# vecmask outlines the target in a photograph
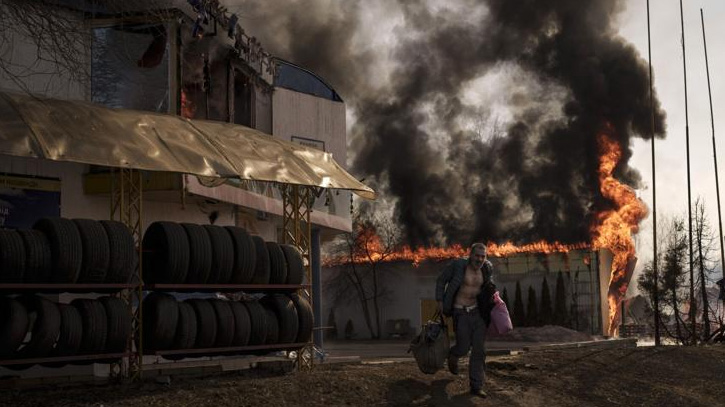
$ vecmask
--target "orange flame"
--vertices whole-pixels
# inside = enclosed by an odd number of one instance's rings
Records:
[[[405,261],[411,262],[415,268],[423,261],[442,261],[462,257],[468,255],[468,249],[457,243],[445,248],[435,247],[419,247],[413,250],[408,245],[397,248],[383,244],[380,238],[373,227],[368,226],[358,226],[356,239],[352,252],[352,257],[348,254],[328,257],[323,263],[327,268],[350,263],[359,264],[383,262]],[[574,250],[587,249],[591,246],[587,243],[567,244],[556,242],[551,243],[544,240],[519,246],[509,242],[498,244],[491,242],[487,243],[487,253],[493,257],[504,257],[519,253],[564,253]]]
[[[191,119],[195,116],[196,108],[195,104],[191,101],[184,89],[182,89],[180,96],[180,103],[181,115],[182,117]]]
[[[621,302],[628,288],[628,266],[635,258],[635,247],[632,235],[637,232],[639,223],[648,213],[647,207],[636,195],[633,189],[615,179],[613,173],[621,158],[621,146],[607,134],[599,134],[598,141],[600,150],[599,167],[599,174],[600,190],[603,196],[614,203],[615,209],[604,211],[598,214],[596,223],[592,226],[593,247],[598,248],[606,248],[612,251],[613,255],[608,293],[609,311],[609,335],[615,335],[618,327],[617,313]]]

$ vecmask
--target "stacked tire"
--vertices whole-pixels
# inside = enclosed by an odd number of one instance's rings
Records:
[[[129,283],[138,260],[131,233],[124,224],[114,221],[99,221],[87,219],[44,218],[36,222],[31,230],[0,230],[0,283],[77,284]]]
[[[302,285],[304,273],[302,256],[294,246],[264,241],[260,236],[252,236],[243,228],[231,226],[203,225],[160,221],[150,224],[143,237],[144,257],[143,267],[145,282],[153,284],[200,285],[238,284],[240,285],[253,284],[265,285],[270,284]]]
[[[127,348],[127,343],[131,333],[132,319],[128,306],[120,299],[108,296],[97,299],[75,299],[69,304],[59,304],[36,295],[24,295],[16,297],[0,297],[0,360],[59,357],[65,356],[112,354],[123,353]],[[11,368],[27,368],[33,364],[7,365]],[[65,364],[53,361],[44,365],[55,367]]]
[[[145,352],[150,353],[167,350],[208,349],[206,353],[191,352],[187,356],[197,356],[245,353],[233,348],[261,345],[291,344],[309,341],[312,331],[312,310],[307,299],[296,294],[289,295],[279,294],[268,295],[258,300],[246,301],[230,301],[219,299],[189,299],[185,301],[178,301],[170,294],[154,292],[147,295],[143,302],[144,312],[143,343]],[[172,359],[178,359],[187,355],[182,352],[165,357]]]

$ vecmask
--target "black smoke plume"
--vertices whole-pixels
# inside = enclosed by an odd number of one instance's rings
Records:
[[[625,3],[621,0],[462,0],[442,6],[419,0],[401,0],[389,3],[365,2],[294,1],[273,9],[268,2],[243,2],[249,15],[265,24],[259,32],[264,44],[273,52],[317,72],[336,88],[357,116],[352,136],[353,173],[373,184],[381,195],[395,197],[395,215],[411,245],[463,243],[479,240],[527,242],[542,239],[571,243],[589,240],[594,213],[612,206],[599,192],[597,135],[609,127],[623,148],[623,158],[615,172],[618,179],[636,188],[640,184],[639,173],[628,165],[631,137],[651,138],[648,69],[637,50],[616,34],[616,18]],[[389,8],[391,15],[402,15],[388,58],[393,62],[385,86],[372,86],[381,69],[369,63],[377,50],[365,47],[357,33],[371,30],[361,23],[366,4]],[[487,105],[474,106],[463,97],[477,80],[490,74],[506,85],[501,97],[506,107],[503,120]],[[655,95],[655,134],[664,137],[665,116]]]

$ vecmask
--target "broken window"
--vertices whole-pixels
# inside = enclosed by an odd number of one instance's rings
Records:
[[[157,112],[169,112],[169,61],[167,27],[163,24],[120,24],[112,26],[92,29],[91,94],[92,101],[109,107],[134,109]]]

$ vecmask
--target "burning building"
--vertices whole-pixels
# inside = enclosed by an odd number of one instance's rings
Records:
[[[561,274],[566,318],[565,325],[579,331],[597,335],[611,336],[617,332],[618,320],[612,321],[609,301],[610,283],[615,255],[609,250],[584,247],[552,252],[498,251],[496,246],[489,246],[492,254],[489,258],[494,266],[494,281],[499,291],[507,293],[509,310],[513,315],[516,288],[518,284],[522,293],[522,309],[530,309],[528,293],[530,287],[536,294],[536,308],[540,307],[543,281],[547,280],[551,299],[555,296],[557,279]],[[436,308],[435,295],[436,279],[449,260],[440,258],[440,251],[428,257],[419,251],[417,259],[392,256],[394,260],[381,262],[376,265],[378,273],[378,289],[376,295],[369,291],[369,296],[378,295],[382,338],[408,334],[431,318]],[[323,303],[326,312],[322,315],[334,315],[334,320],[327,320],[328,326],[344,327],[349,320],[354,328],[353,336],[367,337],[370,332],[357,295],[341,287],[343,281],[340,277],[351,273],[352,264],[339,264],[329,263],[323,273],[325,284]],[[359,263],[357,273],[364,285],[371,286],[370,264]],[[631,261],[621,277],[628,282],[631,277],[635,262]],[[447,251],[448,254],[465,253],[465,249],[459,247]]]
[[[598,138],[599,152],[598,180],[601,194],[613,204],[595,214],[590,229],[590,242],[573,244],[542,241],[521,245],[508,242],[502,244],[488,243],[488,252],[495,266],[494,279],[502,292],[505,287],[508,293],[514,293],[514,285],[538,287],[544,277],[553,282],[559,272],[565,274],[567,297],[576,328],[609,336],[617,335],[619,309],[630,282],[636,262],[636,254],[633,236],[638,230],[640,221],[647,215],[647,209],[632,188],[615,179],[614,172],[622,157],[621,148],[608,127]],[[372,299],[377,313],[383,307],[379,304],[386,299],[394,303],[402,298],[413,304],[421,303],[419,311],[413,311],[410,304],[404,306],[408,320],[417,325],[427,320],[435,306],[434,293],[435,279],[443,266],[440,261],[467,255],[467,250],[459,245],[441,249],[410,248],[394,249],[385,246],[372,228],[363,227],[358,230],[351,256],[342,256],[327,263],[339,267],[352,267],[361,292],[358,296],[371,297],[361,282],[366,268],[372,268],[373,279],[395,277],[386,283],[374,281]],[[361,274],[354,270],[356,264],[362,270]],[[344,270],[338,269],[336,274],[346,274]],[[402,269],[393,265],[398,262],[402,263]],[[340,294],[333,289],[333,297]],[[410,266],[421,266],[414,271]],[[363,313],[369,314],[363,304]],[[398,271],[388,273],[388,269]],[[395,287],[405,287],[402,291]]]

